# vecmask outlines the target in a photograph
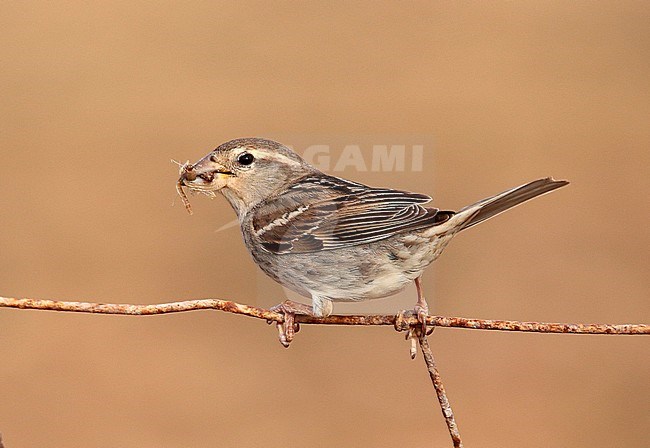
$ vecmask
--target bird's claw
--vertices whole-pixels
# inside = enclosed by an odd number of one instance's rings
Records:
[[[415,359],[417,352],[417,345],[421,334],[428,336],[434,331],[435,327],[428,328],[426,320],[428,314],[426,310],[416,305],[415,310],[402,310],[398,312],[395,321],[395,329],[398,331],[406,331],[405,339],[410,342],[410,353],[411,359]],[[417,319],[417,323],[408,323],[409,318],[415,316]]]
[[[417,316],[418,324],[420,325],[420,329],[424,335],[428,336],[434,331],[435,327],[428,328],[427,320],[428,316],[428,308],[416,304],[414,308],[414,312]]]
[[[417,354],[417,343],[419,339],[418,334],[419,329],[415,326],[411,326],[407,331],[405,339],[410,342],[410,347],[409,351],[411,359],[414,360]]]
[[[271,311],[283,314],[284,318],[282,322],[275,322],[278,333],[278,337],[281,344],[287,349],[293,340],[296,333],[300,332],[300,327],[299,323],[295,321],[296,314],[310,314],[309,306],[288,300],[270,308]],[[267,321],[267,323],[271,323],[274,321]]]

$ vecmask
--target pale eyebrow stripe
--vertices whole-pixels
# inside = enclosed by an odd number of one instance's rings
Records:
[[[294,166],[301,165],[298,161],[292,159],[282,154],[259,151],[255,149],[247,148],[241,147],[243,148],[237,148],[237,150],[241,150],[249,153],[253,155],[254,157],[262,159],[273,160],[284,163],[289,164]]]

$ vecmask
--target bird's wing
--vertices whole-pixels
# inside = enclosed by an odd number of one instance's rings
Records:
[[[268,202],[254,211],[253,230],[255,236],[265,250],[276,254],[293,253],[305,253],[336,249],[384,240],[398,233],[427,228],[445,221],[450,217],[450,213],[440,213],[436,208],[426,208],[421,205],[431,201],[430,196],[389,189],[374,188],[336,178],[322,175],[303,179],[282,195]]]

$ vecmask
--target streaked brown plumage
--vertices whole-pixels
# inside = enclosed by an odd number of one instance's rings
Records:
[[[432,199],[426,195],[364,185],[325,174],[312,167],[290,149],[276,142],[257,138],[229,140],[193,165],[183,165],[178,185],[202,192],[221,191],[237,213],[246,246],[261,269],[284,286],[312,299],[312,312],[320,317],[332,313],[332,301],[358,301],[384,297],[394,294],[414,280],[420,291],[419,279],[426,267],[438,257],[455,234],[528,200],[566,185],[568,181],[557,181],[550,178],[540,179],[493,196],[454,212],[424,207]],[[423,323],[428,311],[424,297],[419,293],[415,310]],[[290,342],[292,329],[284,325],[281,340],[286,345]],[[281,308],[289,315],[294,311],[289,305]]]

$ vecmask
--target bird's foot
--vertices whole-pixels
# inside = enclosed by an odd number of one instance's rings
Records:
[[[428,312],[428,306],[424,305],[416,304],[414,308],[414,312],[417,317],[418,323],[423,334],[428,336],[434,331],[435,327],[428,328],[427,322]]]
[[[427,328],[426,319],[428,315],[427,311],[416,305],[415,310],[402,310],[398,312],[395,321],[395,329],[398,331],[406,331],[405,339],[410,342],[410,353],[411,359],[415,359],[417,352],[417,345],[421,334],[428,336],[432,333],[435,327]],[[409,322],[414,316],[418,321],[415,323]]]
[[[278,330],[278,335],[280,343],[286,348],[288,348],[295,335],[300,329],[299,323],[295,321],[296,314],[313,315],[312,307],[301,303],[287,300],[270,308],[271,311],[283,314],[284,318],[283,322],[275,322]],[[270,320],[268,323],[272,323]]]

